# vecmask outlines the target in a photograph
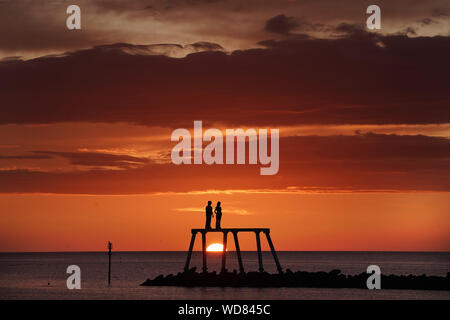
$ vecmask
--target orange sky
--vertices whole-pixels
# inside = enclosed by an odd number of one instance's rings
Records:
[[[328,162],[314,157],[314,149],[310,150],[310,142],[305,142],[298,157],[307,160],[292,166],[292,149],[286,142],[281,144],[280,174],[268,177],[260,177],[258,166],[208,166],[186,167],[172,165],[165,155],[175,143],[169,143],[168,129],[143,127],[124,124],[91,124],[74,123],[53,125],[0,125],[0,134],[11,143],[3,147],[3,154],[27,154],[27,150],[44,149],[56,152],[95,153],[82,165],[73,164],[71,158],[48,157],[43,159],[4,157],[1,161],[5,173],[10,166],[41,172],[44,176],[29,184],[32,193],[0,193],[0,251],[99,251],[104,249],[106,241],[113,241],[116,250],[186,250],[190,236],[189,229],[204,226],[204,208],[207,200],[222,201],[224,216],[222,226],[227,227],[270,227],[277,250],[362,250],[411,251],[450,251],[450,201],[449,192],[402,190],[407,184],[401,184],[387,192],[386,178],[399,178],[401,182],[418,181],[418,168],[398,173],[381,171],[363,156],[355,158],[358,167],[343,165],[351,160],[331,151]],[[155,176],[155,172],[139,171],[143,176],[131,173],[144,164],[137,163],[137,168],[105,168],[104,181],[95,173],[96,153],[158,160],[165,173]],[[321,126],[311,127],[301,126],[281,129],[281,136],[287,139],[298,134],[302,137],[323,135],[327,139],[341,133],[357,139],[354,130],[365,126]],[[420,133],[440,137],[448,134],[447,125],[407,126],[378,126],[370,127],[380,133],[405,132],[407,137],[416,137]],[[253,250],[255,245],[254,235],[242,235],[241,245],[244,250]],[[377,144],[365,151],[371,153],[373,148],[385,158],[394,151]],[[331,159],[341,159],[340,169],[329,168]],[[26,187],[18,180],[14,185],[3,184],[3,188]],[[59,171],[62,181],[44,175]],[[212,234],[207,243],[222,241],[217,234]],[[105,175],[110,171],[125,174],[124,178]],[[48,188],[62,194],[38,192],[40,188]],[[87,175],[82,178],[71,174],[78,171]],[[116,195],[96,195],[95,190],[99,193],[112,192]],[[373,140],[364,138],[363,144],[371,145]],[[366,174],[370,181],[358,181]],[[37,135],[41,136],[39,140],[29,138]],[[324,146],[322,158],[328,153]],[[138,189],[142,194],[131,194]],[[87,194],[70,194],[81,191]]]
[[[222,221],[222,227],[270,227],[276,250],[381,250],[404,251],[448,251],[450,247],[450,219],[448,213],[450,202],[448,193],[297,194],[256,194],[235,193],[231,194],[203,194],[199,195],[185,194],[105,196],[61,195],[0,195],[1,222],[0,227],[0,251],[102,251],[108,239],[113,242],[116,250],[187,250],[190,237],[190,228],[203,228],[205,199],[222,200],[224,215]],[[255,240],[252,234],[244,234],[240,237],[242,250],[255,250]],[[208,243],[222,241],[217,233],[209,237]],[[200,250],[200,243],[196,242],[196,249]]]

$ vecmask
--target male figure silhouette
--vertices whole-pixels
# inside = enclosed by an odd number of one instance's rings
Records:
[[[211,217],[213,216],[212,205],[211,207],[212,201],[208,201],[208,204],[205,209],[206,215],[206,220],[205,229],[211,229]]]
[[[221,226],[220,226],[222,214],[221,201],[217,202],[216,209],[215,207],[214,213],[216,213],[216,229],[221,229]]]

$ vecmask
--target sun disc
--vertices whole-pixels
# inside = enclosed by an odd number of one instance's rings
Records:
[[[208,252],[222,252],[223,250],[223,245],[219,243],[214,243],[210,245],[209,245],[206,250]]]

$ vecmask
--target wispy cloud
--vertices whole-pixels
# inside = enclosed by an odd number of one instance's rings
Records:
[[[224,213],[230,214],[243,215],[252,215],[255,214],[244,209],[232,208],[224,208]],[[201,208],[188,207],[186,208],[180,208],[174,209],[175,211],[182,212],[188,212],[203,213],[205,209]]]
[[[191,191],[183,192],[157,192],[145,195],[159,196],[168,195],[224,195],[247,194],[268,194],[277,195],[323,194],[351,194],[356,193],[360,194],[383,193],[398,193],[421,192],[421,193],[428,192],[438,192],[436,191],[424,191],[419,189],[415,190],[378,189],[370,189],[346,188],[320,187],[320,188],[312,186],[308,187],[290,186],[286,188],[274,189],[225,189],[221,190],[217,189],[211,190],[213,189]],[[203,212],[203,209],[195,208],[180,208],[175,210],[177,211]],[[248,213],[238,213],[239,209],[236,209],[234,213],[243,215],[248,214],[254,214],[243,210]],[[226,210],[230,212],[234,210]],[[448,192],[447,190],[442,192]]]

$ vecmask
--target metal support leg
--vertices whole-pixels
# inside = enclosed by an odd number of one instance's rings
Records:
[[[223,244],[222,259],[222,263],[221,272],[224,273],[226,272],[226,258],[227,240],[227,233],[229,233],[225,231],[224,233],[223,231]]]
[[[196,232],[192,232],[191,240],[190,242],[188,254],[184,270],[185,270],[186,273],[189,269],[189,266],[191,258],[193,248],[195,240],[196,234]]]
[[[282,268],[279,262],[275,249],[270,236],[269,232],[265,232],[266,237],[272,253],[273,257],[275,261],[278,272],[281,274],[283,273]]]
[[[259,272],[263,272],[264,271],[263,267],[262,258],[261,246],[260,237],[260,232],[258,231],[255,232],[256,236],[257,248],[258,254]]]
[[[202,232],[202,247],[203,265],[203,272],[206,273],[207,271],[207,265],[206,248],[206,232]]]
[[[237,232],[233,232],[233,234],[236,250],[237,258],[238,256],[239,269],[241,273],[244,273],[244,269],[242,260],[240,248],[238,238]]]

